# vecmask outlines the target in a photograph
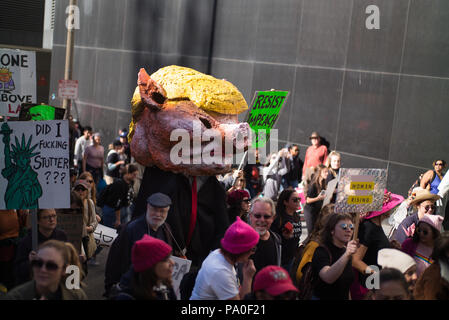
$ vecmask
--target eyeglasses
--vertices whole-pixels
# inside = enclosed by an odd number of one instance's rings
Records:
[[[55,271],[59,269],[60,268],[55,262],[51,261],[45,261],[41,259],[31,260],[31,265],[32,267],[36,267],[40,269],[44,266],[45,266],[45,269],[49,271]]]
[[[264,215],[257,213],[253,214],[253,215],[256,219],[260,219],[262,217],[266,220],[270,219],[271,218],[273,217],[270,215]]]
[[[435,163],[435,166],[443,166],[443,163]]]
[[[292,198],[291,200],[296,203],[300,201],[300,198]]]
[[[57,217],[57,215],[55,214],[52,215],[42,216],[41,219],[49,220],[54,219],[58,218]]]
[[[430,210],[430,209],[434,211],[435,211],[436,207],[435,205],[427,205],[422,208],[424,208],[426,212]]]
[[[349,224],[343,223],[344,224],[340,224],[340,226],[343,230],[347,230],[349,228],[350,230],[354,230],[354,226],[353,224]]]

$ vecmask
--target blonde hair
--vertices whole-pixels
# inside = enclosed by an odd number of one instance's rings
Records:
[[[80,271],[80,278],[83,279],[85,278],[85,274],[81,265],[81,263],[79,259],[79,255],[78,252],[73,245],[69,242],[66,242],[64,243],[68,250],[69,255],[68,260],[69,258],[68,265],[73,265],[77,266]]]
[[[337,174],[331,166],[331,159],[334,155],[335,156],[341,159],[341,154],[335,151],[331,151],[327,157],[325,162],[325,166],[328,168],[330,173],[335,177],[337,177]]]

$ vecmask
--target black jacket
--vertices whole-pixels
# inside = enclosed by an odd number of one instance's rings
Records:
[[[24,283],[31,280],[31,269],[29,261],[29,255],[32,250],[32,238],[31,229],[29,229],[27,234],[19,243],[17,249],[16,257],[14,265],[15,278],[15,282],[16,286]],[[38,246],[48,240],[58,240],[66,242],[67,241],[67,237],[66,233],[62,230],[55,228],[52,234],[47,238],[38,231]]]
[[[208,255],[213,250],[220,246],[220,241],[229,225],[229,220],[226,208],[226,193],[223,187],[215,176],[209,176],[197,193],[197,217],[192,239],[186,253],[187,258],[192,261],[192,266],[200,266],[202,262]],[[158,192],[164,193],[170,197],[172,204],[168,213],[167,220],[173,231],[173,235],[183,250],[188,237],[192,207],[192,196],[191,185],[188,177],[182,174],[176,174],[172,172],[164,171],[156,167],[147,167],[144,173],[133,217],[139,216],[145,213],[147,204],[146,199],[152,194]]]

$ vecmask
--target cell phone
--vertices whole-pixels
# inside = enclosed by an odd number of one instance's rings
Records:
[[[323,190],[320,192],[320,196],[322,196],[326,194],[326,190]]]
[[[289,232],[291,232],[293,230],[293,226],[291,222],[287,222],[284,226],[284,229],[288,231]]]

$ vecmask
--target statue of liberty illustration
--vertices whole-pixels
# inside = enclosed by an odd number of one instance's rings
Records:
[[[8,180],[8,183],[4,197],[6,209],[38,209],[38,200],[42,195],[42,188],[39,182],[37,173],[32,168],[30,164],[32,158],[41,152],[32,153],[38,145],[31,146],[32,136],[25,143],[25,135],[22,133],[22,142],[20,143],[16,135],[15,140],[15,145],[10,143],[10,138],[12,131],[6,121],[1,127],[0,134],[3,135],[5,162],[5,167],[1,173],[4,178]]]

